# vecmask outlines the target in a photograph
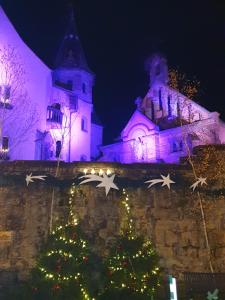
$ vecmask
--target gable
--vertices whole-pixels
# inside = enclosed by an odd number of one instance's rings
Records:
[[[140,111],[136,110],[133,114],[125,127],[121,133],[121,138],[125,141],[138,138],[140,136],[144,136],[152,134],[154,131],[158,131],[160,129],[154,123],[143,114]]]

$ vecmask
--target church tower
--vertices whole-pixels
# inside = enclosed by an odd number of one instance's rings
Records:
[[[64,147],[64,159],[69,162],[73,161],[90,160],[91,156],[91,135],[92,125],[91,121],[92,111],[92,90],[94,82],[94,75],[89,68],[85,56],[77,31],[74,14],[72,10],[71,11],[68,26],[57,55],[54,69],[52,73],[53,89],[51,103],[54,105],[61,101],[64,105],[64,113],[62,110],[62,105],[56,106],[61,109],[61,113],[65,116],[64,119],[65,127],[69,128],[66,140],[68,146]]]
[[[150,87],[152,87],[156,85],[166,85],[168,82],[168,70],[167,61],[165,57],[161,54],[154,54],[150,59],[148,64],[148,68],[150,80]]]
[[[94,81],[94,74],[90,70],[88,66],[82,46],[78,35],[73,11],[71,10],[68,26],[56,58],[55,67],[53,74],[53,82],[56,86],[60,86],[71,91],[76,92],[77,97],[79,95],[82,99],[90,103],[92,102],[92,89]]]

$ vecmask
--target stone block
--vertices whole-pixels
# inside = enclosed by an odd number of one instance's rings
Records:
[[[180,243],[181,247],[191,246],[196,247],[200,247],[199,240],[199,232],[197,231],[185,231],[187,232],[182,232],[181,235]]]
[[[177,243],[178,243],[179,237],[179,235],[170,230],[167,230],[165,233],[165,242],[166,246],[171,246]]]
[[[13,231],[0,231],[0,244],[5,243],[11,243],[13,238]]]

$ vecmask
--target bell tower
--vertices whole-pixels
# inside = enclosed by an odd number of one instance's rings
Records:
[[[94,83],[94,74],[89,68],[87,62],[80,39],[78,35],[73,9],[71,6],[67,29],[61,43],[55,63],[55,67],[52,73],[53,89],[52,98],[54,102],[59,102],[61,107],[62,123],[64,122],[65,128],[69,128],[66,136],[67,140],[67,147],[64,140],[64,148],[67,154],[67,161],[76,161],[85,160],[89,161],[91,156],[91,138],[93,134],[92,131],[92,110],[93,106],[92,101],[92,90]],[[58,142],[62,140],[62,138],[58,138]]]
[[[53,78],[53,85],[64,88],[74,93],[81,99],[87,102],[92,103],[92,90],[94,82],[94,76],[93,72],[89,69],[82,45],[78,35],[77,30],[74,13],[71,6],[69,21],[68,22],[67,29],[64,36],[56,58],[55,65],[52,76]]]
[[[165,57],[161,54],[155,54],[151,56],[148,62],[148,69],[150,80],[150,88],[153,86],[162,84],[165,85],[168,83],[168,70],[167,61]]]

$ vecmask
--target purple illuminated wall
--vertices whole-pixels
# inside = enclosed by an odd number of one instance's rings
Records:
[[[3,129],[3,136],[7,136],[9,140],[9,153],[10,159],[21,159],[56,160],[57,144],[61,146],[60,159],[68,161],[91,160],[91,153],[99,157],[99,151],[97,147],[102,143],[102,126],[92,124],[91,116],[93,107],[92,100],[92,90],[94,82],[94,75],[87,70],[79,68],[68,68],[60,67],[52,71],[33,53],[21,39],[0,6],[0,50],[11,46],[16,52],[25,72],[24,79],[23,93],[27,95],[27,101],[26,109],[21,109],[19,113],[17,108],[21,107],[21,97],[14,98],[13,109],[10,110],[4,109],[4,114],[7,118],[2,119],[3,110],[0,109],[0,125]],[[36,121],[32,123],[26,136],[19,133],[28,122],[28,118],[31,114],[31,109],[35,111],[35,115]],[[5,86],[4,67],[0,65],[0,89]],[[9,84],[11,88],[18,81],[15,79]],[[0,141],[0,149],[2,146],[2,141]],[[94,141],[98,142],[98,146]]]

